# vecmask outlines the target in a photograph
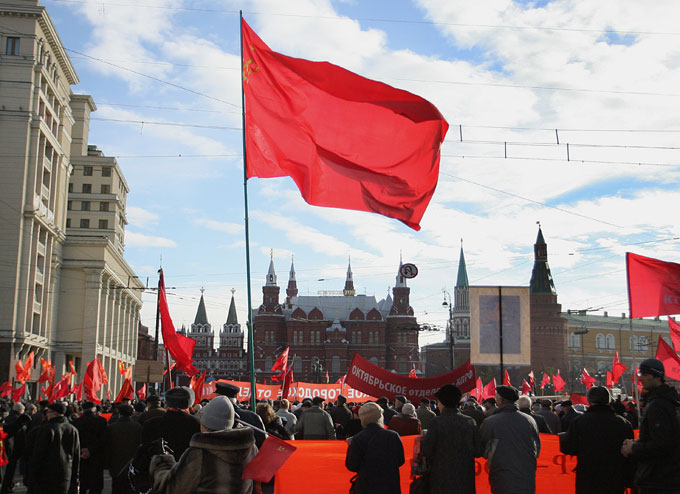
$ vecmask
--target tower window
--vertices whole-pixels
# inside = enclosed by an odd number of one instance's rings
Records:
[[[8,37],[7,39],[6,50],[6,54],[9,55],[19,55],[20,38],[16,37]]]
[[[103,167],[102,170],[102,176],[105,177],[110,177],[111,175],[111,167]]]
[[[93,174],[93,167],[91,166],[84,166],[83,171],[83,175],[86,176],[92,176]]]

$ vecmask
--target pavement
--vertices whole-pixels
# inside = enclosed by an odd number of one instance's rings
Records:
[[[21,475],[17,474],[15,477],[15,486],[13,490],[13,494],[26,494],[27,490],[26,486],[23,484]],[[112,494],[111,481],[111,477],[106,470],[104,473],[104,488],[101,494]]]

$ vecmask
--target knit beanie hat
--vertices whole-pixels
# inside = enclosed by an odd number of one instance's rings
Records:
[[[207,428],[216,431],[233,428],[234,419],[234,409],[230,400],[225,395],[218,395],[205,406],[199,410],[198,415],[201,424]]]

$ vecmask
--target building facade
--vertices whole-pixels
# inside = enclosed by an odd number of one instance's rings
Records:
[[[4,281],[0,289],[0,380],[12,379],[15,362],[33,352],[36,356],[29,387],[34,397],[40,357],[52,360],[59,376],[71,360],[82,376],[86,362],[100,356],[111,379],[109,389],[117,391],[120,379],[116,369],[118,358],[131,365],[136,357],[139,316],[143,286],[123,258],[125,222],[99,223],[104,216],[94,218],[96,229],[81,220],[90,212],[79,212],[87,198],[69,194],[71,190],[83,193],[82,183],[95,176],[115,189],[114,179],[121,183],[117,198],[98,196],[102,188],[91,190],[90,208],[106,208],[99,203],[118,203],[111,209],[124,219],[127,187],[115,160],[88,146],[89,112],[96,108],[90,96],[72,94],[71,86],[78,83],[78,78],[46,10],[35,0],[9,0],[0,5],[0,65],[5,81],[0,89],[0,144],[4,163],[0,170],[0,208],[3,220],[3,234],[0,238],[0,275]],[[75,218],[71,216],[75,208],[79,211]]]
[[[199,371],[206,371],[206,375],[219,379],[227,379],[241,381],[248,380],[249,373],[248,368],[247,355],[244,349],[244,332],[238,322],[233,289],[226,321],[222,326],[219,335],[219,346],[215,348],[215,335],[211,325],[208,321],[204,298],[203,289],[194,321],[186,335],[196,341],[193,356],[194,364]]]
[[[272,365],[281,352],[290,347],[289,362],[293,361],[293,371],[296,380],[312,382],[326,382],[326,372],[331,383],[345,375],[355,352],[381,367],[402,374],[408,374],[412,368],[421,369],[418,349],[418,324],[409,301],[410,289],[398,271],[392,295],[378,301],[374,296],[356,295],[352,270],[349,263],[343,291],[321,292],[316,296],[300,296],[297,289],[294,264],[291,264],[285,298],[280,301],[280,291],[272,258],[269,266],[260,307],[253,311],[255,364],[256,377],[259,382],[270,382]]]

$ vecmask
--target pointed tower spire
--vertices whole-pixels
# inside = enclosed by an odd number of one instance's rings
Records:
[[[271,249],[270,254],[270,263],[266,280],[266,286],[275,286],[277,285],[277,281],[273,260],[273,249]]]
[[[194,323],[195,324],[207,325],[208,323],[203,293],[204,293],[205,289],[201,287],[201,296],[199,304],[195,318]]]
[[[343,292],[344,296],[355,296],[355,290],[353,282],[353,276],[351,268],[351,259],[348,258],[348,265],[345,284]]]
[[[458,270],[456,286],[459,287],[465,287],[469,286],[465,260],[463,248],[463,240],[461,237],[461,244]]]
[[[535,258],[530,285],[530,290],[532,294],[549,294],[556,295],[556,291],[548,263],[547,249],[547,245],[544,239],[539,222],[539,228],[536,242],[534,245],[534,250]]]
[[[231,291],[232,294],[228,314],[226,324],[229,325],[238,325],[237,313],[236,312],[234,294],[236,290],[232,288]]]
[[[403,265],[401,253],[400,251],[400,261],[398,271],[396,277],[396,282],[395,287],[406,287],[406,280],[401,274],[401,269]]]
[[[294,257],[292,257],[291,262],[291,268],[290,266],[288,285],[286,291],[286,304],[290,305],[290,301],[292,297],[296,297],[298,295],[298,291],[296,281],[296,277],[294,265]]]

